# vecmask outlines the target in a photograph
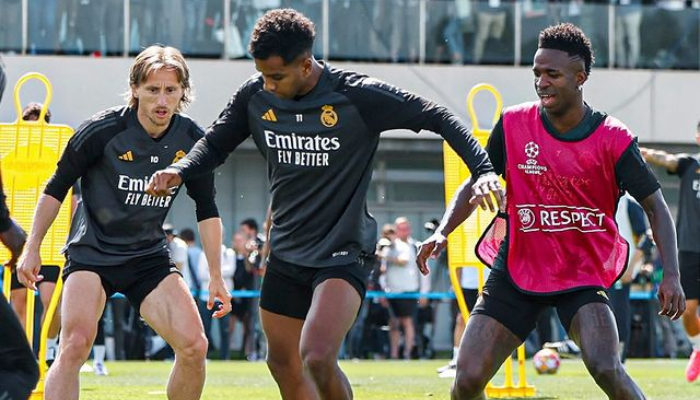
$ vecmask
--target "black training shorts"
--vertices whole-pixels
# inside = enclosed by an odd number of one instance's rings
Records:
[[[546,307],[554,306],[565,329],[569,331],[574,317],[578,310],[583,306],[590,303],[604,303],[610,306],[606,290],[591,288],[585,288],[552,295],[532,295],[521,292],[511,281],[506,272],[499,270],[492,270],[472,314],[487,315],[495,319],[524,341],[535,327],[540,314]]]
[[[679,265],[681,284],[687,300],[700,300],[700,252],[693,252],[681,251],[679,254]]]
[[[40,274],[44,277],[41,281],[37,282],[37,286],[39,286],[43,283],[56,283],[58,280],[60,269],[58,266],[52,266],[42,266],[40,270]],[[12,272],[11,279],[11,290],[21,289],[26,288],[18,281],[16,269]]]
[[[273,313],[304,320],[310,308],[314,290],[320,284],[329,279],[340,279],[344,280],[354,287],[363,300],[366,293],[367,280],[371,271],[373,263],[371,259],[362,257],[352,264],[319,268],[306,267],[290,263],[279,259],[272,254],[269,258],[261,291],[260,308]]]
[[[64,280],[68,280],[71,275],[77,271],[90,271],[96,273],[101,279],[102,285],[108,299],[116,292],[124,294],[136,311],[140,313],[140,307],[145,298],[168,276],[173,273],[181,274],[166,253],[139,257],[120,265],[108,266],[91,266],[78,263],[73,261],[69,258],[64,272]]]

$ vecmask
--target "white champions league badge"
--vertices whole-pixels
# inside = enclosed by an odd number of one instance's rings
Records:
[[[524,148],[525,155],[529,158],[528,159],[525,164],[518,164],[517,166],[519,170],[523,170],[526,174],[535,175],[541,175],[549,169],[545,166],[539,165],[536,159],[540,153],[540,149],[538,144],[531,141],[526,144]]]

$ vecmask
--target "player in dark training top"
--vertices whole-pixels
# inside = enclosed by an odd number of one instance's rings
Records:
[[[33,352],[27,340],[27,336],[11,306],[7,303],[5,294],[1,294],[0,299],[0,399],[7,400],[26,400],[34,389],[39,378],[39,369]],[[0,268],[13,268],[21,252],[26,239],[26,233],[16,224],[12,220],[6,204],[1,177],[0,178],[0,241],[11,253],[12,259]],[[6,85],[6,77],[3,62],[0,58],[0,101]]]
[[[680,179],[680,186],[679,207],[677,221],[680,272],[682,285],[686,295],[686,310],[682,318],[685,331],[692,345],[693,350],[686,369],[686,378],[688,382],[695,382],[700,375],[700,317],[698,313],[698,306],[700,298],[700,154],[671,154],[658,150],[641,148],[642,154],[649,163],[666,168],[669,174],[676,174]],[[700,145],[700,122],[697,126],[695,137],[696,141]]]
[[[390,129],[430,130],[441,134],[465,161],[477,178],[474,201],[492,204],[491,193],[500,194],[500,188],[487,156],[460,121],[445,108],[405,91],[355,72],[334,68],[313,58],[314,24],[295,10],[271,10],[258,20],[252,34],[249,48],[259,72],[242,85],[214,123],[186,158],[154,176],[149,191],[164,194],[183,180],[207,173],[221,164],[238,145],[251,135],[267,161],[271,195],[272,226],[270,233],[271,250],[260,301],[262,324],[268,340],[268,366],[279,387],[284,399],[351,399],[353,394],[347,379],[337,365],[337,355],[342,341],[354,321],[366,289],[366,280],[372,264],[365,259],[374,253],[377,231],[376,223],[366,209],[366,195],[371,178],[372,164],[381,132]]]
[[[47,377],[45,399],[77,399],[79,395],[79,370],[89,355],[106,299],[116,292],[123,293],[148,324],[174,348],[175,360],[167,390],[168,399],[199,399],[204,383],[207,342],[196,306],[181,275],[170,259],[162,226],[167,213],[181,187],[175,187],[164,197],[153,197],[144,192],[152,174],[185,156],[203,133],[199,125],[179,112],[191,101],[189,70],[180,52],[172,47],[150,46],[137,56],[131,68],[129,79],[128,105],[106,110],[82,124],[69,142],[37,206],[29,239],[18,270],[18,281],[34,290],[40,278],[40,246],[70,187],[81,178],[82,199],[74,216],[66,249],[67,261],[61,313],[63,326],[60,339],[60,352]],[[225,305],[213,314],[218,318],[230,311],[230,296],[221,275],[221,246],[222,228],[214,198],[213,174],[209,173],[184,181],[189,196],[195,201],[199,229],[211,274],[209,310],[217,297]]]
[[[478,255],[492,270],[469,320],[460,347],[452,398],[462,400],[485,399],[483,390],[507,357],[525,340],[545,307],[555,306],[565,329],[581,349],[583,362],[598,385],[610,399],[643,399],[644,395],[620,362],[618,334],[606,291],[626,269],[628,245],[620,235],[614,217],[620,197],[626,190],[641,203],[649,219],[664,264],[664,278],[657,291],[662,314],[676,320],[682,315],[685,305],[679,278],[674,225],[657,181],[643,160],[634,136],[619,120],[591,108],[583,99],[583,86],[588,79],[594,59],[589,40],[580,29],[570,24],[561,24],[542,30],[533,63],[534,85],[540,101],[517,105],[504,110],[489,139],[487,150],[496,172],[505,178],[507,185],[506,206],[478,243]],[[444,248],[447,236],[475,209],[468,204],[470,192],[459,189],[450,204],[436,233],[424,242],[418,257],[419,267],[427,274],[426,260]]]

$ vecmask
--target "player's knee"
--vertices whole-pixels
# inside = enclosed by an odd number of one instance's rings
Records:
[[[604,358],[600,358],[590,361],[588,367],[592,377],[598,382],[602,381],[609,382],[615,382],[625,375],[624,368],[619,361],[612,357],[606,357]]]
[[[270,372],[276,380],[298,378],[303,375],[303,369],[301,364],[293,362],[292,358],[282,357],[276,357],[269,352],[266,361],[268,368]],[[293,358],[297,360],[299,358]]]
[[[301,354],[304,365],[309,371],[314,376],[327,373],[333,370],[333,366],[337,363],[336,352],[328,346],[316,345],[311,346],[306,346],[301,348]]]
[[[72,361],[76,363],[81,364],[87,359],[91,350],[94,335],[92,335],[88,332],[84,330],[74,330],[69,333],[62,335],[61,352],[59,353],[65,361]]]
[[[482,371],[472,369],[468,370],[462,370],[458,369],[452,389],[452,399],[471,399],[481,394],[488,383],[488,379]]]
[[[203,362],[206,358],[208,347],[208,341],[204,334],[199,334],[193,335],[185,340],[179,347],[174,349],[177,356],[181,357],[185,360],[191,362]]]

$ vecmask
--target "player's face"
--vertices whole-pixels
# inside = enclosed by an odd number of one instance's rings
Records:
[[[183,96],[184,92],[181,84],[175,71],[171,69],[161,69],[149,74],[145,82],[136,87],[132,87],[133,94],[138,100],[138,117],[141,124],[148,133],[158,134],[164,131],[168,126]]]
[[[232,240],[232,245],[235,251],[240,252],[241,252],[245,251],[246,237],[241,233],[235,233]]]
[[[564,51],[552,49],[538,49],[535,55],[533,68],[535,88],[542,106],[548,114],[559,115],[566,113],[571,107],[581,103],[580,99],[582,95],[579,87],[586,81],[586,75],[583,69],[583,61],[579,58],[572,58]]]
[[[411,234],[411,228],[410,223],[406,222],[401,222],[397,224],[396,223],[395,228],[396,236],[402,240],[406,240]]]
[[[269,92],[282,99],[292,99],[309,91],[310,79],[312,68],[312,62],[310,57],[306,55],[302,55],[288,64],[279,56],[272,56],[264,60],[260,59],[255,59],[256,68],[262,75],[264,83],[264,89]]]
[[[697,144],[700,145],[700,131],[699,129],[696,133],[695,138]]]

